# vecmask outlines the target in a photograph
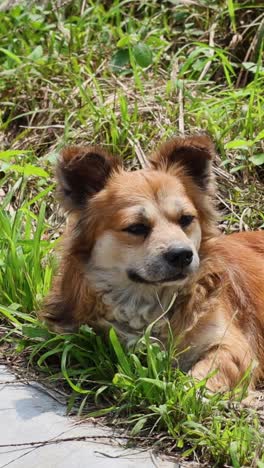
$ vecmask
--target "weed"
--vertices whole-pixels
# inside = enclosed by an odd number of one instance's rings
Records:
[[[145,154],[153,149],[159,141],[177,133],[209,132],[215,140],[219,156],[215,164],[215,170],[219,183],[219,203],[223,211],[222,230],[229,231],[264,227],[262,178],[264,173],[263,124],[264,106],[263,33],[264,5],[254,1],[206,0],[194,2],[168,1],[79,1],[71,2],[20,2],[15,6],[0,10],[0,146],[0,200],[0,291],[1,343],[17,356],[21,354],[47,380],[68,390],[69,397],[68,410],[84,416],[110,416],[122,427],[128,426],[133,435],[152,436],[158,448],[175,450],[188,457],[197,456],[215,466],[263,466],[263,431],[257,416],[239,408],[234,399],[241,399],[246,389],[246,383],[232,395],[212,395],[206,390],[205,381],[198,383],[180,371],[175,364],[177,353],[171,342],[166,349],[150,339],[150,327],[133,350],[124,351],[113,329],[106,343],[86,325],[76,334],[58,335],[49,332],[37,319],[35,313],[49,289],[56,264],[54,254],[63,221],[54,199],[53,166],[60,148],[67,143],[101,143],[122,156],[129,167],[138,167],[146,161]]]

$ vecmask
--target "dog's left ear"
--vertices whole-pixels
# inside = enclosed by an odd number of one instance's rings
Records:
[[[77,211],[83,209],[91,198],[104,188],[108,180],[113,172],[122,166],[121,160],[117,157],[107,152],[103,149],[97,146],[71,146],[64,149],[61,153],[57,164],[57,168],[56,172],[58,184],[58,193],[61,204],[68,211]]]
[[[167,169],[171,166],[175,165],[179,165],[183,167],[188,175],[192,177],[197,185],[202,189],[206,189],[212,173],[212,161],[215,155],[215,148],[213,143],[209,137],[205,135],[198,135],[196,136],[183,138],[179,137],[174,138],[162,144],[154,155],[150,159],[151,162],[155,169]]]

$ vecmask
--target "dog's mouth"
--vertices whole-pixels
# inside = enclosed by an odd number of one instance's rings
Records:
[[[148,280],[144,278],[136,272],[133,270],[128,270],[127,272],[128,278],[132,281],[136,283],[140,283],[152,285],[167,283],[170,283],[186,279],[187,276],[188,275],[182,272],[178,273],[177,274],[172,276],[166,277],[156,280]]]

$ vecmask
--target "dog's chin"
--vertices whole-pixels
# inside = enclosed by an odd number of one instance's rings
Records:
[[[163,278],[155,279],[150,278],[146,278],[137,273],[136,271],[132,270],[128,270],[127,273],[129,279],[135,283],[155,286],[159,285],[160,286],[170,286],[177,285],[179,286],[185,283],[188,279],[190,275],[190,273],[185,273],[181,272],[174,275],[167,276]]]
[[[179,278],[175,279],[160,281],[162,282],[157,283],[164,287],[169,287],[173,286],[176,288],[180,288],[186,284],[184,283],[187,283],[190,277],[190,274],[186,275],[183,275]]]

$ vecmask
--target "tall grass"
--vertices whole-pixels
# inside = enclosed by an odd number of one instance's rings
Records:
[[[231,1],[171,2],[77,1],[60,5],[55,2],[21,2],[12,8],[0,11],[0,199],[0,293],[1,343],[15,356],[22,355],[29,365],[38,371],[41,377],[68,391],[68,410],[84,416],[107,416],[148,443],[150,436],[159,448],[205,461],[211,466],[263,466],[263,429],[257,414],[241,409],[237,403],[246,393],[246,382],[231,395],[212,395],[206,390],[205,381],[198,383],[175,367],[177,353],[171,341],[166,348],[151,339],[151,326],[133,350],[125,351],[113,330],[106,342],[85,325],[76,334],[58,335],[49,332],[36,318],[36,313],[49,289],[56,264],[54,250],[61,232],[61,218],[54,198],[53,165],[59,150],[66,143],[100,143],[122,156],[129,167],[137,167],[144,163],[145,157],[160,141],[180,131],[188,133],[207,130],[215,140],[219,156],[214,165],[219,183],[219,205],[224,210],[222,228],[226,231],[264,227],[263,202],[263,119],[264,113],[263,24],[264,6],[252,1],[235,2]]]

